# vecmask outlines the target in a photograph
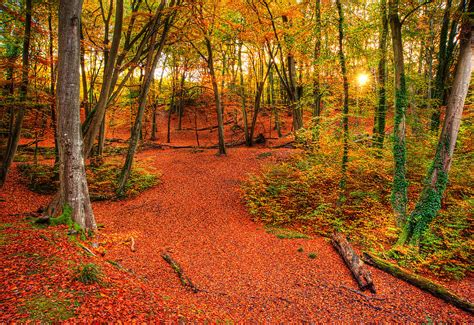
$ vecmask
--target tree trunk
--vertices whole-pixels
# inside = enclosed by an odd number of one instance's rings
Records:
[[[389,21],[392,33],[392,41],[394,57],[395,73],[395,101],[394,134],[393,154],[394,156],[394,176],[392,190],[391,201],[396,217],[397,222],[401,227],[405,222],[406,218],[407,200],[407,189],[408,183],[406,179],[406,153],[405,130],[406,109],[408,105],[406,84],[405,79],[402,39],[401,24],[398,12],[399,0],[389,0]]]
[[[31,28],[32,0],[26,0],[25,34],[23,39],[22,62],[22,72],[20,90],[20,106],[16,114],[11,113],[14,117],[11,125],[12,129],[8,139],[7,146],[0,171],[0,188],[3,187],[9,169],[13,161],[14,156],[16,152],[20,138],[22,125],[25,113],[25,108],[28,88],[29,60],[29,53],[31,33]]]
[[[447,55],[447,45],[449,25],[450,19],[450,15],[452,0],[446,0],[446,2],[443,19],[440,35],[439,43],[438,62],[437,71],[436,71],[434,88],[431,99],[433,100],[436,107],[432,114],[431,119],[431,131],[437,131],[440,125],[441,107],[443,96],[445,89],[445,83],[447,78],[448,70],[447,68],[448,64],[451,60]]]
[[[387,105],[386,90],[386,68],[387,46],[388,24],[386,2],[386,0],[381,0],[380,7],[380,12],[382,25],[379,44],[379,52],[378,75],[378,104],[375,116],[376,123],[374,123],[375,134],[374,137],[375,146],[381,149],[383,148],[385,133],[385,122]]]
[[[447,185],[448,179],[448,175],[451,165],[456,142],[460,126],[464,104],[470,84],[472,71],[472,44],[474,44],[474,39],[472,31],[472,22],[469,17],[465,17],[462,23],[460,38],[460,50],[453,85],[448,100],[445,119],[432,164],[428,171],[426,178],[424,187],[414,210],[409,217],[397,244],[417,244],[433,219],[435,218],[441,206],[441,201]],[[474,11],[474,0],[470,0],[469,5],[468,12]]]
[[[226,155],[226,150],[225,146],[224,133],[223,114],[221,104],[221,100],[216,77],[215,72],[213,57],[213,52],[211,42],[209,38],[205,35],[205,41],[208,54],[208,57],[207,61],[208,67],[211,77],[212,84],[215,100],[216,109],[218,125],[218,142],[219,152],[218,150],[219,155]]]
[[[60,190],[49,206],[47,211],[49,215],[55,216],[61,213],[71,213],[71,218],[83,229],[96,229],[96,224],[90,201],[83,157],[83,143],[81,133],[80,108],[80,21],[82,6],[82,0],[61,0],[59,8],[58,51],[58,70],[57,103],[59,114],[58,130],[60,146]]]
[[[314,105],[313,113],[314,125],[318,124],[321,113],[321,100],[320,77],[320,65],[321,39],[321,0],[316,0],[315,13],[316,20],[315,25],[315,38],[314,59],[313,57],[314,63],[313,89]]]
[[[59,164],[59,147],[57,129],[57,122],[55,100],[56,102],[55,95],[55,84],[56,80],[54,63],[53,48],[53,41],[52,18],[52,11],[50,6],[48,16],[49,45],[49,57],[50,79],[50,85],[51,107],[51,117],[54,137],[55,149],[55,165]]]
[[[340,181],[339,188],[341,192],[339,199],[339,203],[344,202],[347,179],[347,171],[349,142],[349,127],[348,123],[349,105],[349,85],[347,75],[346,65],[346,61],[343,47],[344,33],[343,27],[344,25],[344,17],[341,2],[340,0],[336,0],[336,3],[338,11],[339,51],[339,59],[341,67],[341,72],[343,79],[344,98],[343,101],[343,116],[342,120],[343,128],[343,145],[342,170],[342,176]]]
[[[373,293],[376,292],[372,277],[370,273],[364,263],[355,252],[350,244],[344,236],[339,233],[335,233],[331,238],[331,242],[334,248],[336,249],[343,259],[348,268],[349,268],[361,291],[369,290]]]
[[[94,108],[93,115],[85,129],[84,136],[84,149],[85,157],[89,156],[95,140],[100,130],[101,125],[104,118],[107,105],[111,91],[112,79],[116,62],[117,53],[119,48],[122,30],[123,14],[123,0],[116,0],[116,6],[114,31],[112,39],[112,43],[104,70],[102,86],[98,101]]]
[[[240,91],[241,101],[243,120],[244,133],[246,145],[249,146],[251,145],[251,139],[249,138],[248,125],[248,121],[246,105],[246,97],[244,80],[242,64],[242,43],[239,44],[238,57],[238,63],[240,82]]]

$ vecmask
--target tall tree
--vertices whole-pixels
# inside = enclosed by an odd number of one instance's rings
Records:
[[[379,43],[379,52],[378,75],[378,104],[376,112],[374,129],[375,131],[374,138],[375,146],[379,148],[383,148],[383,146],[385,135],[385,122],[387,105],[386,90],[386,78],[387,44],[388,29],[387,6],[386,0],[381,0],[380,5],[381,27]]]
[[[2,165],[0,169],[0,187],[2,187],[5,182],[8,171],[11,165],[19,143],[22,126],[25,113],[25,109],[27,97],[29,77],[28,79],[30,60],[29,54],[30,48],[32,13],[32,0],[26,0],[26,8],[25,29],[23,41],[22,60],[22,69],[20,90],[20,94],[19,98],[20,102],[18,113],[11,110],[10,129],[10,133],[7,144],[6,152],[4,153]]]
[[[428,171],[422,192],[414,210],[410,215],[397,244],[414,244],[418,243],[421,237],[431,222],[436,216],[441,206],[441,200],[446,188],[448,180],[448,174],[452,163],[453,155],[459,130],[465,101],[471,80],[472,76],[472,60],[474,39],[474,35],[472,31],[474,24],[474,19],[468,15],[474,13],[474,0],[470,0],[467,13],[464,17],[461,28],[460,37],[460,49],[453,83],[450,95],[449,95],[445,118],[433,161]]]
[[[406,179],[406,150],[405,129],[406,111],[408,104],[404,65],[404,59],[402,39],[402,22],[399,16],[399,0],[389,0],[389,21],[391,29],[393,53],[395,70],[395,105],[393,142],[394,172],[391,200],[396,217],[397,223],[401,225],[405,224],[407,204],[407,191],[408,183]]]
[[[57,105],[59,118],[58,126],[60,161],[59,169],[60,189],[48,208],[47,213],[52,216],[58,215],[67,209],[71,209],[71,219],[84,229],[96,229],[96,224],[90,200],[83,156],[83,143],[81,131],[80,110],[80,20],[82,8],[82,0],[61,0],[59,5],[58,40],[58,68]]]
[[[339,186],[341,193],[339,202],[341,202],[345,196],[344,192],[345,192],[347,180],[347,173],[348,155],[349,143],[348,145],[349,137],[349,84],[347,74],[346,61],[343,44],[344,40],[344,17],[342,5],[340,0],[336,0],[336,4],[338,13],[338,33],[339,55],[339,59],[341,68],[341,72],[343,79],[343,90],[344,94],[343,103],[343,115],[342,119],[343,129],[343,146],[342,169],[342,174]]]

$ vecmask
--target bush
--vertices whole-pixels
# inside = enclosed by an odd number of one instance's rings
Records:
[[[76,270],[76,274],[75,279],[80,282],[87,284],[101,283],[102,275],[100,268],[98,265],[91,263],[87,263],[89,264],[84,264],[79,266]]]

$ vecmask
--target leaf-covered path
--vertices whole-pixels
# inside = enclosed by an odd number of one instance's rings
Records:
[[[350,289],[358,289],[350,274],[330,245],[323,238],[305,239],[280,239],[266,232],[263,226],[252,222],[239,194],[239,185],[248,172],[256,171],[262,163],[261,149],[238,148],[230,151],[227,157],[216,157],[213,150],[196,153],[186,150],[145,151],[138,156],[138,161],[162,172],[162,184],[131,200],[99,203],[94,206],[98,222],[106,225],[105,233],[113,233],[119,237],[134,236],[137,251],[131,252],[128,245],[116,245],[107,252],[107,257],[117,260],[147,280],[156,294],[173,305],[173,311],[187,318],[202,318],[239,321],[316,321],[321,322],[337,320],[347,322],[372,321],[472,321],[469,315],[418,289],[377,270],[372,269],[378,293],[376,298],[361,296]],[[182,267],[185,273],[201,291],[195,294],[181,285],[176,274],[160,255],[167,251]],[[456,290],[462,295],[473,298],[471,290],[466,291],[465,283]],[[268,160],[273,160],[287,153],[279,149]],[[315,260],[308,257],[310,252],[317,253]]]

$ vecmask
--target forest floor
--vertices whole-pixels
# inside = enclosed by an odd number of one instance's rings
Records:
[[[102,226],[93,240],[83,243],[98,256],[90,256],[77,246],[79,241],[68,239],[66,227],[32,228],[24,216],[49,202],[51,196],[35,194],[21,184],[16,166],[9,176],[0,204],[0,284],[0,322],[31,319],[44,320],[72,319],[81,320],[126,320],[137,319],[202,320],[238,322],[321,322],[338,321],[347,323],[360,322],[474,322],[472,316],[408,284],[374,268],[370,268],[377,290],[376,295],[358,293],[356,284],[343,262],[327,240],[322,237],[291,239],[280,239],[262,225],[252,221],[242,199],[240,185],[248,173],[257,171],[264,164],[280,160],[292,154],[292,149],[230,148],[227,156],[215,156],[215,150],[169,149],[148,149],[137,154],[136,161],[162,173],[160,184],[133,198],[123,200],[94,202],[93,206],[97,222]],[[86,285],[73,280],[76,265],[93,262],[101,267],[104,276],[100,284]],[[445,283],[454,291],[472,301],[474,297],[472,279]],[[162,258],[162,254],[168,254],[177,262],[197,290],[182,285],[175,270]],[[135,248],[131,251],[132,237]]]

